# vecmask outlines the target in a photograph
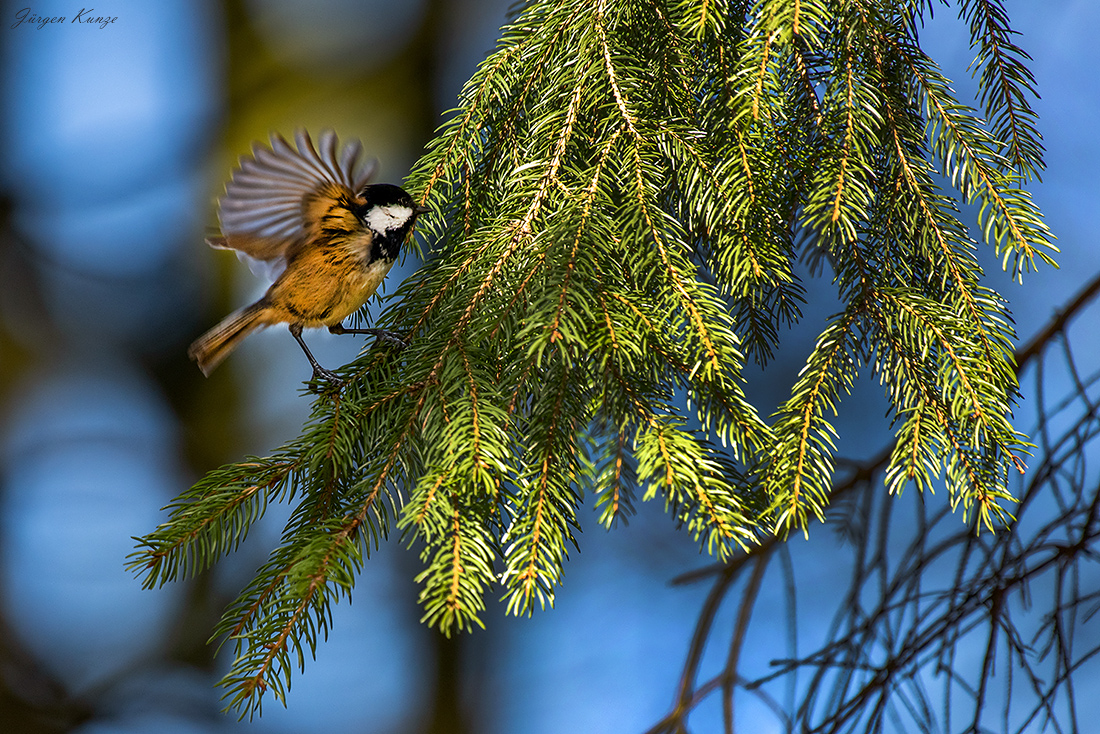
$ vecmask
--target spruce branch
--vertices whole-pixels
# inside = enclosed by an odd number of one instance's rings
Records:
[[[1017,391],[1009,308],[987,287],[957,201],[977,204],[980,235],[1021,275],[1056,251],[1040,214],[1023,187],[1041,164],[1030,99],[1032,81],[997,2],[960,2],[980,49],[983,122],[918,46],[916,31],[925,4],[857,0],[839,7],[815,0],[532,0],[521,7],[416,165],[406,187],[437,214],[419,223],[425,264],[400,286],[378,324],[404,335],[405,350],[376,344],[343,369],[344,387],[319,397],[301,435],[273,455],[212,471],[174,504],[166,523],[144,539],[131,564],[152,585],[195,574],[237,546],[270,501],[297,501],[279,546],[225,615],[217,634],[235,642],[229,702],[247,715],[257,709],[266,689],[281,699],[293,668],[326,635],[331,604],[350,595],[358,568],[395,526],[425,564],[417,577],[425,621],[447,633],[483,625],[486,593],[500,593],[510,614],[552,605],[590,495],[605,527],[629,516],[633,501],[659,501],[705,551],[722,560],[771,536],[807,529],[828,505],[835,466],[832,417],[862,371],[881,379],[898,429],[886,474],[890,491],[946,483],[953,503],[993,528],[1008,517],[1007,474],[1020,467],[1029,445],[1009,421]],[[762,415],[744,369],[749,358],[765,364],[803,310],[800,257],[817,273],[830,272],[843,307],[827,321],[789,395],[773,416]]]
[[[971,47],[978,47],[978,54],[971,66],[974,74],[980,74],[979,99],[991,123],[992,134],[998,140],[1004,141],[1008,159],[1024,180],[1038,178],[1043,166],[1041,136],[1037,129],[1037,113],[1029,104],[1029,99],[1038,98],[1035,77],[1025,64],[1031,57],[1010,39],[1019,34],[1010,27],[1008,15],[1001,0],[960,0],[959,15],[969,23],[971,34]]]

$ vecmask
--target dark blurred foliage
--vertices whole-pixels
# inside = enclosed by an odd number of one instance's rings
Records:
[[[274,442],[299,419],[294,378],[277,385],[286,414],[278,427],[256,416],[273,388],[254,372],[259,366],[228,368],[207,381],[184,356],[191,338],[241,301],[242,268],[233,258],[215,256],[201,244],[204,231],[216,226],[213,202],[235,159],[272,131],[334,127],[344,137],[359,137],[381,162],[381,176],[399,181],[436,126],[435,86],[441,3],[319,3],[305,13],[287,2],[122,4],[109,10],[118,20],[94,32],[69,23],[35,28],[5,23],[6,139],[31,142],[6,157],[0,255],[0,405],[4,405],[5,616],[17,624],[0,623],[0,730],[25,732],[68,731],[86,721],[123,729],[131,706],[222,727],[213,683],[219,673],[208,633],[239,579],[205,576],[176,590],[142,595],[158,620],[144,643],[105,667],[70,661],[50,630],[83,627],[60,612],[41,626],[23,619],[39,602],[59,608],[79,589],[55,586],[33,599],[19,583],[22,573],[49,574],[51,569],[12,571],[17,559],[40,555],[47,537],[24,528],[54,511],[88,526],[124,498],[100,484],[133,477],[133,462],[98,466],[82,453],[110,440],[122,454],[157,452],[164,468],[156,493],[138,480],[132,491],[146,495],[144,524],[197,473]],[[411,630],[423,636],[430,676],[418,675],[415,699],[438,703],[416,708],[404,727],[410,731],[464,731],[457,707],[456,645],[418,630],[410,602]],[[122,568],[117,543],[108,555],[66,535],[64,522],[49,531],[62,559],[82,558],[100,569],[68,568],[89,584]],[[138,680],[161,676],[164,670],[199,672],[194,697],[174,708],[157,697],[123,692]],[[128,228],[117,238],[106,232],[97,253],[80,240],[97,235],[96,216],[112,218]],[[68,145],[123,150],[128,159],[78,158],[61,158]],[[56,2],[31,9],[39,16],[70,15],[80,9]],[[72,517],[72,493],[94,500],[90,515]],[[149,203],[147,193],[183,181],[169,201]],[[59,111],[72,116],[51,128],[34,122]],[[411,575],[406,554],[393,553],[399,577]],[[83,100],[67,101],[67,84],[84,84]],[[121,542],[144,529],[130,522],[116,535]],[[244,568],[263,557],[259,547],[245,550]],[[3,18],[14,22],[21,7],[8,4]],[[147,425],[127,410],[155,412]],[[152,448],[144,431],[163,439]]]

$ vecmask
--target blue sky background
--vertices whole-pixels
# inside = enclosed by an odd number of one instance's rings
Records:
[[[177,653],[182,627],[213,622],[180,617],[197,590],[183,583],[147,592],[122,567],[133,540],[161,520],[160,508],[216,463],[270,450],[295,434],[309,407],[299,390],[310,369],[282,328],[255,335],[207,382],[185,358],[186,344],[223,313],[267,288],[233,260],[202,245],[205,230],[215,224],[213,203],[237,156],[270,131],[333,125],[345,137],[360,137],[381,163],[381,180],[401,181],[436,123],[431,114],[453,107],[459,88],[493,44],[507,3],[503,0],[426,2],[249,0],[224,7],[213,0],[120,1],[94,6],[94,14],[118,18],[107,26],[16,23],[26,0],[0,4],[0,51],[3,61],[0,172],[6,219],[0,241],[0,620],[45,673],[95,710],[80,732],[344,731],[413,733],[427,719],[433,660],[430,634],[417,623],[414,556],[392,541],[370,560],[351,604],[336,607],[334,634],[294,683],[286,709],[269,700],[260,719],[242,725],[220,715],[215,681],[227,662],[190,664]],[[490,608],[487,631],[466,639],[463,681],[472,714],[484,732],[642,732],[668,711],[705,586],[669,587],[671,577],[707,562],[656,506],[644,506],[629,526],[607,534],[588,521],[553,610],[516,621]],[[1048,171],[1033,190],[1062,249],[1060,270],[1045,268],[1014,285],[989,257],[990,282],[1011,299],[1021,341],[1037,331],[1100,267],[1093,235],[1100,194],[1100,79],[1100,3],[1077,1],[1008,4],[1038,82]],[[827,621],[814,615],[835,593],[836,537],[819,528],[809,540],[794,539],[807,640]],[[861,385],[838,421],[842,455],[867,458],[887,444],[883,399],[876,384]],[[949,9],[940,9],[921,40],[964,97],[973,90],[967,30]],[[242,585],[281,532],[280,509],[272,507],[259,532],[214,573],[204,594],[223,599]],[[813,284],[806,325],[785,346],[780,358],[801,359],[831,305],[828,284]],[[403,55],[429,16],[435,69],[430,88]],[[319,332],[307,336],[323,364],[352,358],[362,344]],[[1081,361],[1100,365],[1094,309],[1072,327]],[[773,658],[779,619],[755,618],[749,659]],[[37,16],[73,16],[83,6],[65,1],[29,5]],[[699,732],[717,731],[718,707],[708,703],[693,720]],[[229,83],[229,64],[259,60],[257,76]],[[779,731],[747,706],[742,720],[754,731]],[[1019,416],[1024,431],[1030,418],[1026,392]],[[389,275],[394,287],[415,263]]]

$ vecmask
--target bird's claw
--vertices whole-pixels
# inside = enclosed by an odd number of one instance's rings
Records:
[[[388,342],[396,346],[400,349],[404,349],[409,346],[408,342],[393,332],[379,329],[380,330],[375,330],[375,337]]]
[[[315,365],[311,381],[313,383],[324,383],[324,387],[340,389],[347,382],[339,374],[331,370]]]
[[[407,348],[409,344],[394,332],[388,330],[375,328],[355,329],[349,329],[344,327],[342,323],[328,327],[330,332],[337,335],[350,334],[369,335],[381,340],[386,341],[401,349]]]

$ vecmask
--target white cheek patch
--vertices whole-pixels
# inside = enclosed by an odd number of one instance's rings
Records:
[[[405,206],[394,205],[396,206],[378,206],[371,209],[366,216],[366,222],[372,231],[382,233],[401,228],[409,222],[413,215],[413,210]]]

